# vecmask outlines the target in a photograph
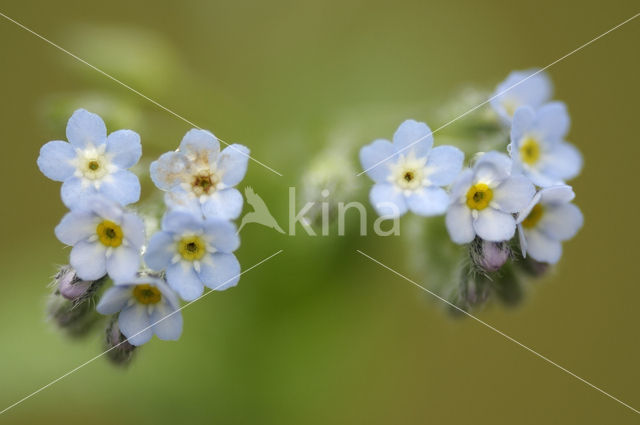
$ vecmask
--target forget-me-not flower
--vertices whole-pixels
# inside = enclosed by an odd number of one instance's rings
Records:
[[[227,219],[235,219],[241,214],[243,199],[241,194],[235,187],[244,177],[247,170],[249,155],[249,149],[242,145],[233,144],[220,151],[219,140],[211,133],[204,130],[192,129],[184,136],[177,152],[167,152],[151,164],[151,177],[157,187],[166,192],[165,200],[169,208],[180,208],[200,212],[206,217],[217,217]]]
[[[176,311],[179,307],[178,299],[168,286],[161,279],[145,276],[140,276],[118,283],[107,290],[100,300],[96,308],[99,313],[109,315],[119,312],[118,321],[119,328],[123,335],[127,337],[130,344],[138,346],[148,342],[154,333],[160,340],[177,340],[181,336],[183,325],[183,319],[180,311]]]
[[[510,123],[515,112],[520,106],[526,105],[536,109],[551,99],[553,91],[553,86],[547,74],[543,72],[537,73],[537,68],[523,71],[512,71],[505,80],[498,85],[490,101],[491,106],[505,123]]]
[[[522,172],[526,175],[538,186],[545,187],[561,183],[578,175],[582,167],[582,157],[579,151],[571,144],[563,140],[570,127],[570,119],[564,103],[560,102],[551,102],[541,107],[536,111],[529,107],[520,107],[514,115],[511,130],[511,140],[510,151],[514,164],[514,171]]]
[[[477,161],[473,168],[463,171],[453,184],[451,191],[451,202],[446,215],[446,226],[453,242],[460,244],[469,243],[477,236],[486,241],[497,242],[509,240],[514,236],[516,228],[516,221],[513,215],[521,211],[528,206],[535,193],[535,188],[528,178],[522,175],[511,175],[511,161],[506,154],[491,151],[481,156]]]
[[[409,210],[421,216],[430,216],[442,214],[446,211],[450,196],[442,187],[451,184],[462,168],[464,154],[457,148],[450,146],[440,146],[433,148],[433,137],[429,128],[425,123],[408,120],[400,125],[393,137],[393,142],[381,138],[360,149],[360,161],[365,171],[375,183],[370,192],[370,200],[377,213],[382,216],[397,217]]]
[[[133,213],[125,211],[120,205],[102,196],[94,195],[88,202],[66,214],[55,229],[55,234],[61,242],[73,247],[70,256],[70,263],[80,278],[84,280],[96,280],[107,274],[115,281],[130,279],[138,270],[140,262],[140,251],[145,239],[144,226],[143,220]]]
[[[141,154],[140,136],[132,130],[119,130],[107,135],[106,125],[99,116],[83,109],[75,111],[67,123],[66,132],[68,141],[50,141],[41,148],[37,164],[44,175],[53,180],[63,182],[61,189],[61,196],[65,205],[70,208],[79,205],[93,195],[100,194],[123,205],[135,202],[140,198],[140,184],[136,175],[127,170],[139,161]]]
[[[521,249],[524,256],[529,255],[537,261],[553,264],[558,262],[562,254],[562,246],[561,242],[572,238],[583,225],[583,216],[579,208],[570,202],[576,197],[571,187],[566,185],[559,185],[542,189],[536,194],[528,207],[519,214],[518,225]]]
[[[175,211],[167,212],[162,222],[162,229],[151,237],[144,258],[147,265],[152,269],[157,271],[166,270],[166,278],[169,285],[185,300],[192,301],[202,294],[205,286],[215,290],[224,290],[237,284],[240,273],[240,264],[233,253],[239,246],[240,242],[235,227],[231,222],[217,218],[204,219],[199,216],[183,211]]]

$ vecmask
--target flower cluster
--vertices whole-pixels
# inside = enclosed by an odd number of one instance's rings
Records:
[[[374,183],[370,193],[370,200],[378,215],[394,219],[409,211],[423,217],[445,215],[445,225],[450,238],[455,244],[467,245],[473,269],[493,281],[511,273],[504,266],[511,261],[522,268],[558,263],[562,252],[561,242],[574,237],[584,220],[579,209],[572,202],[575,193],[565,182],[577,176],[583,167],[581,153],[566,140],[570,119],[564,102],[551,101],[552,87],[547,74],[533,70],[512,73],[497,87],[490,104],[500,125],[509,133],[510,139],[503,152],[493,151],[472,153],[469,167],[463,167],[464,153],[454,146],[433,146],[433,133],[426,124],[410,120],[403,122],[390,141],[377,139],[360,150],[360,160],[363,168]],[[470,270],[466,270],[462,279],[467,284]]]
[[[95,310],[102,315],[113,315],[107,330],[107,347],[115,350],[112,359],[129,360],[134,348],[149,341],[154,334],[161,340],[176,340],[181,336],[183,324],[179,300],[191,301],[202,295],[205,286],[221,291],[237,284],[241,267],[233,252],[241,245],[235,227],[231,220],[239,216],[243,203],[242,196],[234,187],[244,178],[248,164],[248,148],[233,144],[221,152],[218,140],[210,132],[193,129],[186,134],[177,151],[166,153],[151,165],[150,175],[158,188],[166,192],[165,201],[167,210],[162,220],[162,229],[146,239],[144,219],[129,207],[140,199],[140,181],[129,169],[137,164],[142,154],[140,135],[130,130],[118,130],[108,135],[104,121],[97,115],[81,109],[74,112],[68,122],[66,132],[68,141],[52,141],[42,147],[37,163],[43,174],[53,180],[63,182],[61,190],[62,201],[70,210],[55,228],[56,237],[71,248],[69,262],[56,276],[56,299],[50,307],[52,317],[65,327],[82,328],[80,319],[87,326],[95,322],[90,306],[99,297]],[[103,284],[110,281],[113,285],[100,295]]]

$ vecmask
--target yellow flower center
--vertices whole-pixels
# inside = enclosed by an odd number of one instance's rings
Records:
[[[161,301],[162,297],[160,290],[156,287],[149,284],[140,284],[135,286],[133,290],[133,294],[136,299],[139,303],[147,305],[150,304],[156,304]]]
[[[525,163],[530,165],[534,165],[539,159],[541,154],[540,147],[538,141],[534,139],[529,137],[524,140],[520,147],[520,154],[521,160]]]
[[[212,173],[204,173],[195,175],[191,183],[193,192],[198,196],[202,195],[207,194],[211,191],[215,191],[218,181],[217,176]]]
[[[477,210],[482,210],[486,208],[489,204],[493,197],[493,193],[490,187],[483,183],[477,183],[470,188],[467,193],[466,198],[466,203],[469,208]]]
[[[540,204],[536,204],[532,209],[526,218],[521,223],[523,227],[529,229],[535,227],[542,217],[544,213],[544,207]]]
[[[178,243],[178,251],[183,258],[184,259],[190,261],[196,261],[201,259],[206,253],[206,244],[200,237],[196,236],[188,236],[182,238]]]
[[[121,245],[123,240],[123,233],[121,227],[117,224],[109,220],[105,220],[98,224],[96,231],[99,239],[102,244],[108,247],[117,247]]]

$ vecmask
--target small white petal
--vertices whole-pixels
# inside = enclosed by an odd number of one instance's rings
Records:
[[[516,224],[515,220],[511,214],[496,210],[489,207],[479,211],[477,219],[474,221],[473,226],[476,233],[479,237],[487,241],[497,242],[510,240],[515,235]]]

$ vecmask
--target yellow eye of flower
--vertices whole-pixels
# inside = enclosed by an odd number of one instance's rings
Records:
[[[189,236],[181,239],[178,244],[178,251],[183,258],[184,259],[190,261],[196,261],[201,259],[206,253],[206,244],[200,237],[196,236]]]
[[[415,177],[414,172],[412,171],[406,171],[403,177],[406,182],[410,183]]]
[[[536,204],[532,209],[526,218],[521,223],[524,228],[534,228],[541,219],[544,214],[544,207],[540,204]]]
[[[540,147],[538,141],[532,138],[526,138],[520,147],[520,154],[521,160],[527,164],[532,165],[536,163],[539,159],[541,154]]]
[[[123,233],[121,227],[117,224],[109,220],[105,220],[98,224],[96,231],[100,242],[104,245],[108,247],[117,247],[121,245],[123,240]]]
[[[158,288],[149,284],[141,284],[135,286],[133,290],[133,294],[136,299],[139,303],[147,305],[150,304],[155,304],[161,301],[162,295]]]
[[[486,208],[489,204],[493,197],[493,193],[490,187],[483,183],[477,183],[468,190],[466,197],[466,203],[469,208],[477,210],[482,210]]]

